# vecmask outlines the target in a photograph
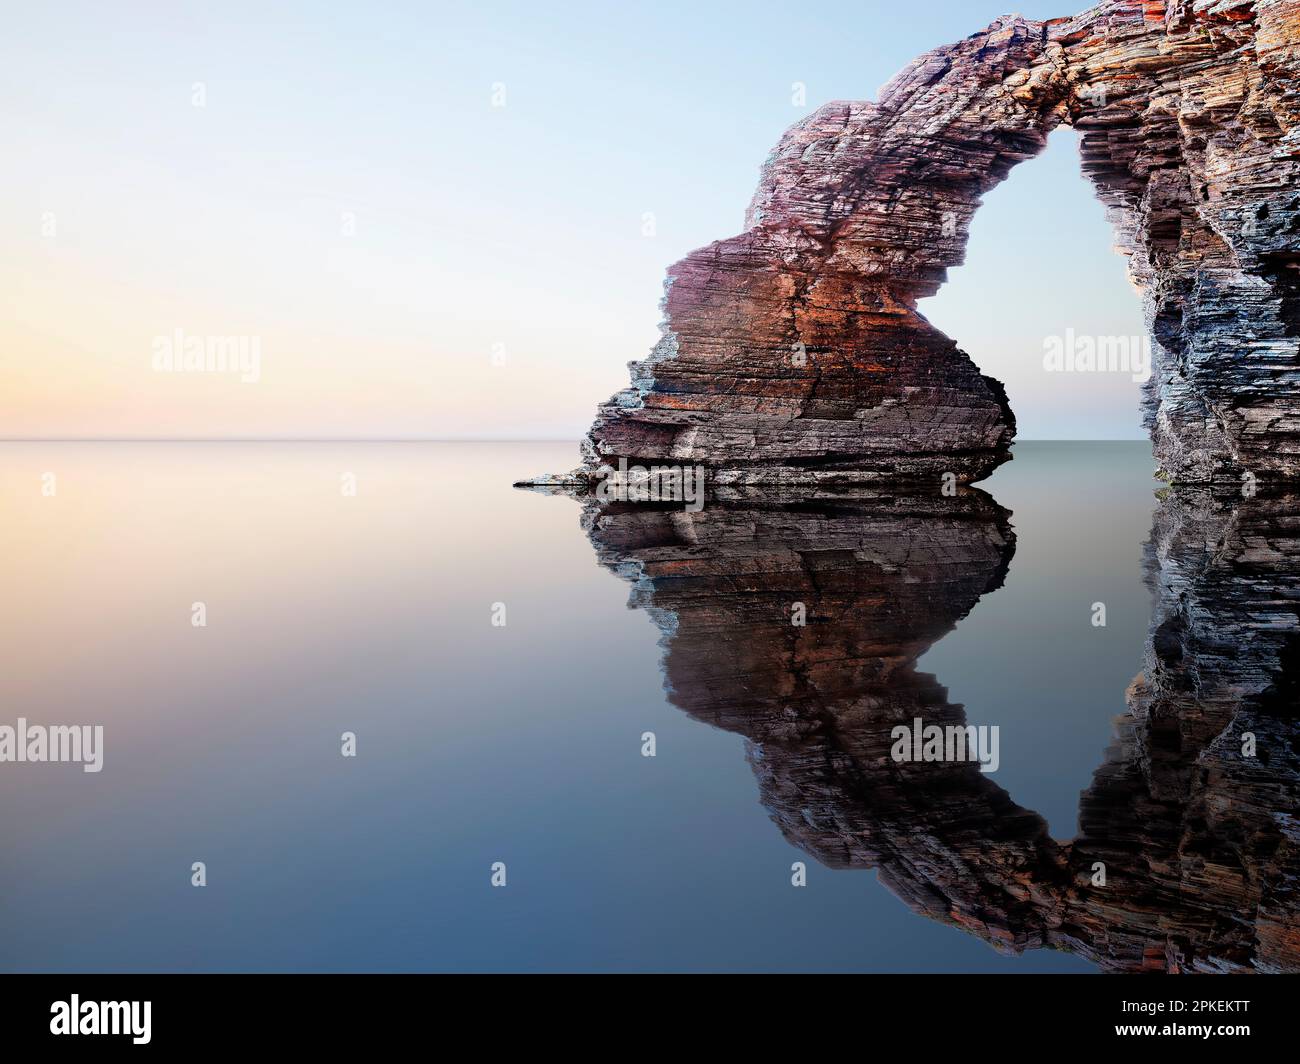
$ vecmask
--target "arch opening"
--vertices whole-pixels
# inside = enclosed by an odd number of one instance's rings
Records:
[[[1115,252],[1114,235],[1101,202],[1080,169],[1079,133],[1064,124],[1052,132],[1042,154],[1014,168],[1007,179],[987,194],[971,220],[963,264],[953,269],[937,295],[921,300],[919,310],[970,355],[981,371],[1003,383],[1016,418],[1019,440],[1148,439],[1141,416],[1141,382],[1148,376],[1152,355],[1148,330],[1124,257]]]

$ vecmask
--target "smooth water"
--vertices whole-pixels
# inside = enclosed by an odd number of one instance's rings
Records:
[[[1046,949],[1005,957],[977,938],[914,913],[865,870],[830,871],[786,841],[762,808],[742,737],[695,721],[665,699],[659,629],[642,609],[628,609],[629,584],[597,564],[575,501],[511,489],[514,478],[574,465],[572,444],[26,444],[0,445],[4,538],[0,722],[104,724],[104,768],[96,775],[71,764],[0,764],[4,969],[21,971],[818,970],[1013,972],[1091,970],[1083,959]],[[1017,543],[1006,579],[919,660],[974,722],[1001,725],[1000,785],[1065,840],[1075,834],[1078,793],[1090,783],[1141,660],[1150,612],[1140,564],[1156,487],[1147,443],[1025,444],[983,488],[1012,513]],[[791,887],[791,862],[808,862],[808,887]],[[357,757],[341,757],[341,735],[356,733]],[[492,887],[490,867],[505,861],[508,885]],[[657,757],[641,756],[643,732],[656,733]],[[191,886],[193,862],[206,863],[207,886]],[[1106,603],[1107,627],[1092,626],[1095,602]],[[206,627],[192,624],[193,603],[205,604]],[[343,474],[355,474],[356,496],[342,493]]]

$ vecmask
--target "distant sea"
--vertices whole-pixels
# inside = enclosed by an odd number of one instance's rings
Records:
[[[1003,956],[975,937],[913,913],[867,870],[829,871],[785,841],[762,807],[741,737],[693,721],[664,697],[659,627],[629,602],[629,584],[597,564],[575,501],[512,489],[518,477],[573,467],[573,444],[277,443],[0,444],[0,501],[4,530],[0,721],[104,725],[103,771],[89,774],[72,764],[0,764],[0,953],[6,971],[1087,971],[1086,961],[1047,949]],[[1078,797],[1098,765],[1141,659],[1150,610],[1140,568],[1157,486],[1148,443],[1026,443],[982,488],[1011,513],[1017,544],[1006,579],[920,659],[973,723],[1001,726],[999,785],[1065,840],[1075,834]],[[791,887],[791,863],[808,862],[808,886]],[[1106,602],[1107,627],[1091,625],[1091,604]],[[641,756],[644,732],[656,733],[656,757]],[[491,885],[494,863],[505,864],[506,886]],[[356,757],[343,757],[344,733],[354,734]],[[199,861],[207,885],[191,885]]]

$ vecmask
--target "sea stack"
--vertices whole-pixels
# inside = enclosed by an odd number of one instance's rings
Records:
[[[808,486],[888,482],[978,481],[1008,459],[1016,425],[1003,389],[917,310],[964,257],[969,223],[983,196],[1017,164],[1040,153],[1051,130],[1066,123],[1080,132],[1082,167],[1103,201],[1145,309],[1154,355],[1142,405],[1157,459],[1170,481],[1219,486],[1300,476],[1300,102],[1300,0],[1110,0],[1076,17],[1040,21],[1005,15],[979,34],[921,56],[884,87],[876,102],[830,102],[788,130],[767,161],[741,233],[694,252],[668,269],[661,339],[646,360],[631,365],[632,385],[602,404],[582,446],[582,465],[565,479],[582,482],[619,463],[704,465],[713,484]]]

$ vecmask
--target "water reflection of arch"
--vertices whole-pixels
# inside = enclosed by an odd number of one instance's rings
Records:
[[[967,490],[955,499],[890,496],[828,501],[715,500],[700,513],[585,504],[584,523],[602,563],[633,583],[631,604],[648,612],[662,629],[668,698],[692,717],[745,736],[763,803],[789,841],[831,867],[876,868],[883,882],[911,908],[1013,951],[1046,946],[1076,951],[1108,970],[1300,971],[1300,732],[1296,723],[1296,641],[1300,636],[1300,505],[1295,498],[1216,500],[1205,494],[1173,493],[1157,509],[1146,565],[1155,605],[1144,671],[1133,683],[1111,747],[1080,803],[1080,837],[1064,845],[1052,839],[1041,816],[1022,808],[974,764],[898,764],[889,757],[891,728],[920,716],[928,723],[964,723],[964,713],[934,676],[917,671],[916,659],[1002,582],[1015,547],[1007,512],[981,492]],[[1241,756],[1244,732],[1255,735],[1256,757]],[[791,624],[791,608],[805,608],[807,625]],[[1106,866],[1106,886],[1092,882],[1098,862]]]

